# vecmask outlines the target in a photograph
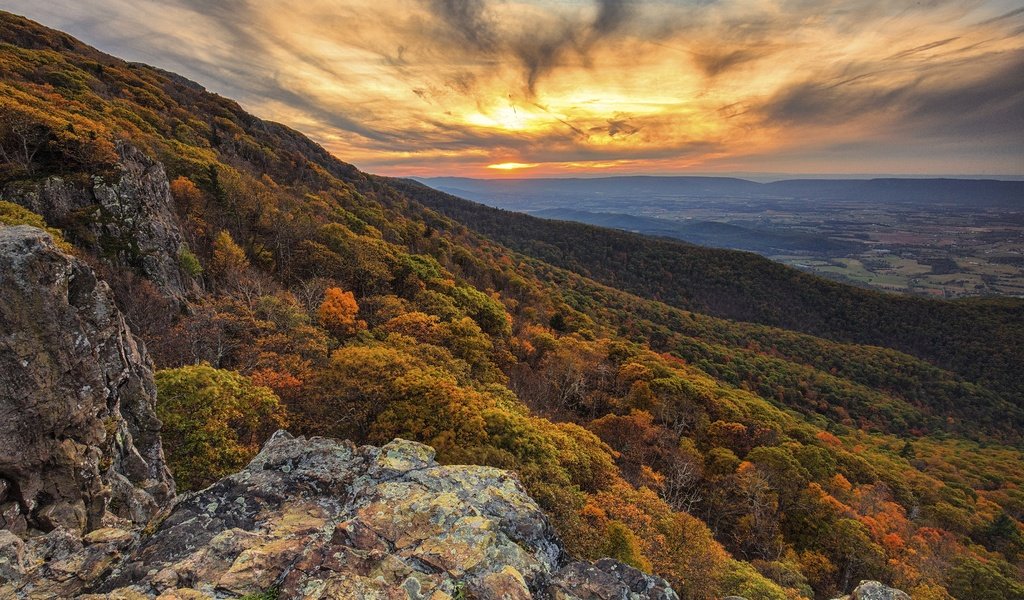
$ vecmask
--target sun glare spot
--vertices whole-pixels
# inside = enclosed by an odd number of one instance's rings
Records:
[[[529,163],[508,162],[493,164],[487,166],[488,169],[505,170],[515,170],[532,168],[539,165],[536,163]]]

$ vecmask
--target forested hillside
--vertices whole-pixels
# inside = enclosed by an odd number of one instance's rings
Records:
[[[1024,381],[1016,371],[1024,358],[1024,301],[1017,299],[974,299],[951,302],[879,293],[829,281],[745,252],[730,252],[569,222],[544,220],[468,202],[409,181],[402,187],[424,204],[454,218],[510,248],[636,294],[661,300],[673,306],[721,317],[781,327],[839,341],[884,346],[910,353],[1018,399],[1024,394]]]
[[[890,297],[819,280],[747,254],[708,249],[490,210],[408,182],[365,175],[289,128],[260,120],[236,105],[170,73],[113,58],[20,17],[0,12],[0,223],[48,226],[110,282],[122,310],[157,362],[157,403],[169,465],[180,490],[198,489],[243,466],[273,429],[383,444],[398,436],[431,444],[442,463],[475,463],[515,470],[576,556],[611,556],[666,577],[683,598],[709,600],[733,594],[752,600],[835,597],[865,579],[879,579],[908,591],[914,599],[1014,599],[1024,596],[1024,510],[1020,363],[1024,316],[1015,302],[942,303]]]

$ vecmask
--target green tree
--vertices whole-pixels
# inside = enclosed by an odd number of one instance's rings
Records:
[[[277,396],[268,388],[256,385],[248,378],[236,372],[216,369],[204,364],[160,371],[155,375],[158,393],[157,413],[163,423],[162,436],[168,463],[180,489],[185,490],[199,489],[241,468],[257,453],[262,442],[275,430],[287,425],[287,415]]]
[[[634,532],[621,522],[613,520],[608,523],[607,532],[608,544],[606,553],[609,557],[614,558],[641,570],[650,571],[652,567],[650,563],[643,554],[638,539]]]
[[[973,600],[1017,600],[1024,597],[1024,585],[1016,581],[993,561],[983,561],[973,558],[965,558],[947,575],[947,587],[950,593],[957,598],[969,598]],[[1005,565],[1008,571],[1013,568]]]

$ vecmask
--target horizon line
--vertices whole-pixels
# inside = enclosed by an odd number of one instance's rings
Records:
[[[697,178],[742,179],[758,183],[768,183],[791,180],[869,180],[890,179],[1019,182],[1024,181],[1024,174],[1015,175],[1005,174],[990,175],[976,174],[900,174],[884,173],[828,174],[761,172],[730,172],[728,173],[667,173],[663,174],[641,173],[593,174],[578,173],[564,176],[550,175],[539,176],[493,177],[476,177],[457,175],[430,175],[388,176],[397,179],[429,180],[444,179],[455,179],[485,181],[525,181],[640,178]]]

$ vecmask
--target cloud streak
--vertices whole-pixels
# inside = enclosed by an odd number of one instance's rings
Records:
[[[253,0],[95,0],[91,2],[7,0],[7,8],[69,32],[106,51],[178,72],[238,101],[262,117],[282,121],[309,134],[347,161],[386,174],[487,174],[491,164],[531,164],[530,174],[557,174],[597,168],[632,172],[757,171],[1024,173],[1024,11],[1006,0],[939,0],[908,6],[877,0],[841,2],[802,0],[420,0],[310,0],[293,6]]]

